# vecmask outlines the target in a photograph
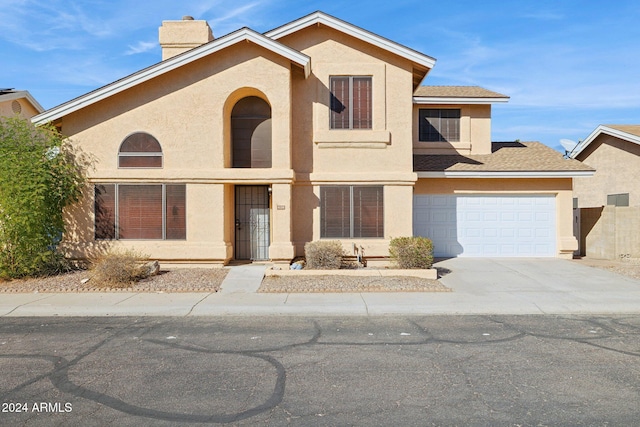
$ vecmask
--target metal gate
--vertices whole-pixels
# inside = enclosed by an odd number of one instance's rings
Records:
[[[235,186],[235,258],[238,260],[269,260],[270,229],[269,186]]]

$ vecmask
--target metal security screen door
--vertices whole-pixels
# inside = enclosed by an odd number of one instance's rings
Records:
[[[235,186],[235,258],[239,260],[269,260],[270,229],[269,192],[269,186]]]

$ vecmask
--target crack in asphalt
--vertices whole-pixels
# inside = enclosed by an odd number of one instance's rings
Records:
[[[285,395],[287,372],[283,364],[273,356],[266,353],[287,351],[298,347],[325,346],[417,346],[450,344],[461,345],[489,345],[520,340],[526,337],[565,340],[632,357],[640,357],[640,352],[628,351],[605,345],[596,341],[627,335],[640,334],[640,327],[624,322],[624,319],[605,319],[612,324],[633,332],[624,332],[605,324],[602,318],[559,318],[584,324],[591,328],[599,328],[602,332],[593,337],[558,335],[527,330],[527,328],[505,320],[497,319],[492,316],[478,316],[503,327],[509,336],[498,338],[487,338],[480,341],[472,340],[438,338],[430,331],[413,318],[405,318],[407,323],[417,329],[420,338],[411,341],[389,340],[371,342],[335,341],[322,341],[324,331],[317,321],[312,322],[313,334],[308,340],[264,348],[239,350],[217,350],[194,344],[184,344],[143,337],[164,326],[167,322],[160,322],[150,326],[136,325],[126,325],[122,328],[113,332],[71,360],[58,356],[43,354],[0,354],[0,359],[42,359],[54,365],[50,371],[33,377],[0,395],[0,399],[4,400],[43,379],[48,379],[54,387],[60,391],[80,398],[87,399],[121,412],[141,417],[172,422],[213,423],[232,423],[247,419],[274,409],[283,401]],[[255,358],[267,363],[273,370],[272,374],[264,373],[265,377],[271,375],[274,381],[272,391],[263,402],[251,408],[233,413],[224,414],[198,414],[161,411],[132,404],[103,392],[96,391],[73,382],[69,377],[69,370],[104,346],[129,333],[135,329],[140,339],[148,343],[170,349],[213,355],[219,354]],[[471,381],[470,375],[461,368],[467,381]],[[483,402],[482,396],[476,394],[476,398]]]

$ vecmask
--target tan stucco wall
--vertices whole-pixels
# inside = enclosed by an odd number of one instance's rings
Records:
[[[582,225],[589,223],[589,227],[582,230],[585,246],[581,251],[588,257],[600,259],[613,259],[625,261],[631,259],[640,260],[640,224],[640,206],[632,207],[606,206],[601,209],[594,208],[581,210]]]
[[[312,57],[312,73],[309,78],[293,80],[293,114],[294,168],[298,174],[312,174],[306,179],[317,180],[349,180],[353,174],[368,174],[370,179],[377,180],[377,173],[404,175],[412,170],[410,117],[412,109],[412,68],[409,62],[344,34],[322,27],[309,28],[278,40]],[[329,78],[334,75],[372,76],[373,92],[373,130],[333,130],[329,129],[330,103]]]
[[[395,185],[391,183],[375,182],[372,181],[360,184],[367,185],[384,185],[384,238],[326,239],[330,240],[340,240],[348,254],[352,254],[354,243],[358,248],[363,247],[367,257],[387,257],[389,239],[396,237],[413,236],[412,223],[412,204],[413,188],[409,185]],[[320,231],[320,185],[299,185],[294,188],[294,195],[296,202],[293,213],[295,220],[293,226],[294,244],[297,256],[304,256],[304,244],[310,241],[321,240]],[[354,184],[345,182],[341,184]]]
[[[70,115],[64,118],[62,132],[80,143],[84,150],[92,153],[96,159],[96,168],[91,175],[96,178],[129,179],[143,175],[145,179],[233,179],[235,174],[246,175],[246,171],[229,169],[228,152],[230,113],[235,102],[245,96],[260,96],[270,104],[272,110],[273,168],[267,171],[250,171],[257,180],[263,175],[270,178],[275,174],[290,178],[291,91],[289,62],[252,44],[247,44],[226,49],[218,55],[200,60],[177,69]],[[164,155],[164,169],[148,169],[143,173],[138,169],[117,169],[117,155],[119,146],[126,136],[139,131],[151,133],[161,143]]]
[[[16,116],[26,119],[30,118],[38,114],[38,110],[25,98],[16,99],[4,101],[0,101],[0,116],[11,117]],[[13,103],[16,102],[19,104],[20,111],[17,115],[13,109]]]
[[[413,107],[413,134],[412,134],[414,153],[419,154],[487,154],[491,154],[491,105],[442,105],[432,104],[427,105],[415,104]],[[460,142],[423,142],[419,141],[419,109],[460,109],[461,116],[460,121]]]
[[[409,62],[351,37],[323,27],[313,27],[278,40],[312,57],[312,75],[307,79],[295,79],[293,85],[293,162],[296,175],[296,184],[293,190],[294,200],[292,239],[298,255],[303,255],[304,243],[320,239],[320,212],[319,205],[320,185],[384,185],[384,239],[340,239],[348,253],[352,253],[353,244],[364,247],[367,256],[388,256],[388,240],[393,237],[412,235],[412,186],[417,177],[412,171],[412,130],[410,124],[412,108],[412,68]],[[330,130],[329,125],[329,79],[335,75],[372,76],[373,92],[373,125],[371,130]]]
[[[162,47],[162,59],[165,60],[191,49],[213,40],[213,33],[207,22],[203,20],[194,20],[189,18],[178,21],[163,21],[162,25],[159,29],[159,41]]]
[[[592,177],[584,178],[575,178],[574,183],[574,197],[578,197],[578,204],[579,208],[590,207],[597,207],[607,205],[607,194],[629,193],[629,206],[640,206],[640,182],[637,178],[638,171],[640,171],[640,145],[604,134],[600,134],[577,158],[597,170]]]
[[[574,252],[578,247],[577,239],[573,235],[572,183],[571,178],[527,179],[452,179],[439,178],[435,179],[419,179],[415,187],[415,194],[539,194],[556,195],[556,239],[557,257],[572,258]]]

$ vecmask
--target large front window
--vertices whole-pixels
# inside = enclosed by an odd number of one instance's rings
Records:
[[[334,76],[330,78],[330,129],[372,129],[372,77],[368,76]]]
[[[186,186],[182,184],[98,184],[94,186],[95,202],[95,239],[186,239],[186,205],[185,200]]]
[[[419,109],[419,141],[428,142],[460,142],[460,109]]]
[[[384,238],[384,219],[383,186],[324,186],[320,188],[321,212],[321,238]]]

